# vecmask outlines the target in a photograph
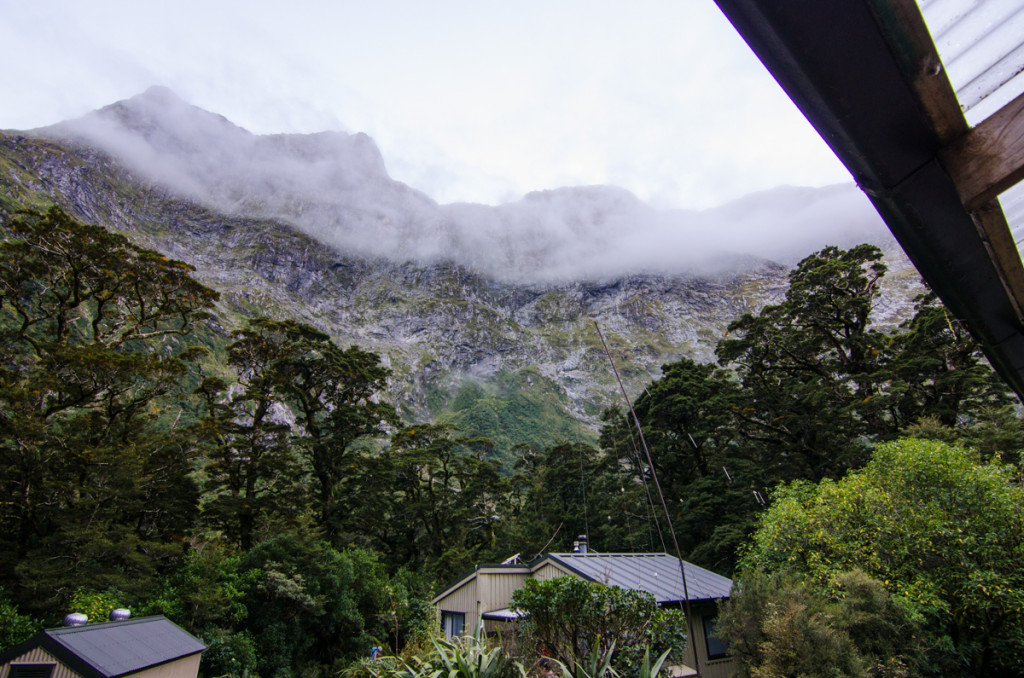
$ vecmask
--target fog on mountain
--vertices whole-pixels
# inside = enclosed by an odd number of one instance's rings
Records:
[[[423,193],[390,178],[379,150],[367,135],[343,133],[254,135],[219,116],[186,103],[166,88],[155,88],[72,121],[36,130],[35,134],[81,141],[105,151],[149,181],[192,200],[233,215],[282,220],[342,251],[422,264],[449,261],[504,281],[550,283],[581,279],[602,280],[636,273],[709,274],[734,270],[751,256],[790,265],[807,253],[829,244],[847,246],[860,242],[890,243],[892,238],[866,198],[853,184],[816,188],[781,187],[705,211],[655,210],[624,189],[608,186],[572,187],[528,194],[520,200],[496,206],[464,204],[439,205]]]

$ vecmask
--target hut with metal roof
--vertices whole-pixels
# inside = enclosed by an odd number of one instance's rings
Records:
[[[688,666],[700,665],[703,678],[726,678],[735,666],[726,655],[726,646],[714,636],[714,625],[719,602],[731,596],[732,580],[665,553],[599,553],[588,551],[584,545],[580,551],[567,553],[549,553],[529,563],[482,564],[458,579],[432,600],[440,615],[441,628],[447,636],[470,635],[481,623],[486,633],[494,633],[517,621],[520,615],[509,608],[512,593],[523,585],[528,578],[547,580],[562,576],[575,576],[591,582],[650,593],[661,606],[681,607],[688,601],[692,616],[693,639],[688,643],[682,665],[676,664],[673,676],[697,675]]]
[[[202,642],[163,616],[153,616],[91,624],[68,626],[45,630],[28,640],[0,653],[0,678],[114,678],[130,676],[134,678],[197,678],[201,653],[207,648]]]

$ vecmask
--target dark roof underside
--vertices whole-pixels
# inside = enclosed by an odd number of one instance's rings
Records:
[[[959,162],[968,129],[916,6],[911,0],[846,0],[837,3],[818,0],[716,0],[719,7],[858,182],[926,281],[957,317],[963,319],[982,345],[992,365],[1019,395],[1024,395],[1024,341],[1021,318],[1024,272],[999,204],[991,196],[965,197],[965,182],[958,168],[972,165]]]
[[[571,569],[585,578],[595,582],[630,590],[641,590],[652,594],[659,603],[679,602],[687,600],[679,565],[680,561],[676,557],[666,554],[626,553],[603,554],[597,553],[550,553],[549,557]],[[732,580],[700,567],[684,561],[686,577],[686,590],[691,601],[722,599],[730,596]]]

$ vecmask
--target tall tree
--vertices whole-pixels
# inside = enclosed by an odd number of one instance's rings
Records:
[[[916,298],[915,315],[901,326],[901,331],[894,337],[891,356],[881,377],[887,381],[888,398],[886,405],[895,429],[902,429],[926,417],[933,417],[946,427],[957,427],[970,423],[987,409],[998,409],[1010,404],[1012,397],[1011,391],[990,367],[984,357],[979,344],[973,340],[963,323],[951,316],[934,294],[929,291]]]
[[[711,364],[701,364],[685,358],[662,368],[663,378],[648,385],[635,402],[634,409],[670,512],[671,521],[684,557],[716,571],[727,572],[731,570],[736,548],[749,531],[753,518],[760,506],[754,491],[765,492],[767,474],[756,447],[744,444],[737,431],[738,409],[743,401],[738,382],[732,374]],[[608,415],[601,437],[602,446],[618,460],[621,467],[632,478],[642,482],[647,495],[643,499],[657,514],[653,517],[667,530],[646,455],[632,416]],[[666,533],[663,542],[653,545],[660,549],[671,548],[672,541]]]
[[[739,432],[747,442],[762,447],[778,479],[802,477],[816,479],[833,476],[862,461],[867,451],[857,440],[862,434],[882,432],[886,427],[872,401],[878,396],[877,377],[890,339],[870,325],[871,314],[885,270],[878,247],[863,245],[845,251],[831,246],[802,260],[789,276],[790,285],[783,303],[767,306],[756,316],[748,314],[729,325],[729,336],[720,341],[715,351],[721,363],[733,365],[740,375],[746,398],[736,411]]]
[[[488,439],[462,437],[453,426],[444,424],[410,425],[395,433],[377,468],[387,469],[384,475],[389,506],[386,514],[376,517],[385,523],[390,553],[395,560],[413,569],[424,569],[443,579],[454,576],[490,554],[496,548],[498,524],[507,515],[502,506],[505,494],[505,484],[499,473],[499,464],[487,458],[493,447]]]
[[[183,379],[202,352],[186,340],[196,324],[207,316],[217,295],[190,277],[192,267],[141,248],[102,228],[79,223],[55,207],[46,213],[23,212],[6,223],[0,250],[0,484],[8,501],[0,503],[0,573],[15,584],[11,591],[37,604],[74,583],[102,591],[112,585],[134,588],[175,552],[168,545],[194,515],[196,490],[188,475],[195,452],[189,436],[162,413],[162,406],[181,394]]]
[[[539,450],[521,447],[509,481],[515,519],[503,525],[502,538],[508,545],[509,555],[519,551],[526,560],[545,551],[569,551],[578,535],[586,535],[594,549],[604,551],[642,551],[660,548],[656,532],[649,523],[651,517],[644,489],[615,457],[582,443],[562,443]]]
[[[248,342],[237,342],[228,347],[230,361],[240,369],[238,389],[230,389],[219,379],[205,379],[199,390],[206,407],[206,413],[201,426],[206,444],[204,519],[212,525],[222,530],[227,538],[244,549],[249,549],[260,536],[257,532],[262,528],[264,537],[269,533],[269,524],[293,523],[306,513],[307,476],[306,467],[291,445],[291,428],[277,411],[271,381],[266,373],[270,360],[261,360]]]
[[[368,437],[382,437],[397,424],[397,416],[392,406],[379,400],[379,394],[385,390],[390,370],[380,364],[379,356],[356,347],[341,349],[325,334],[303,323],[257,319],[250,323],[250,328],[240,333],[237,345],[264,353],[270,364],[265,368],[274,392],[296,417],[293,442],[304,457],[312,474],[319,525],[326,537],[336,541],[344,518],[340,503],[352,484],[356,441]]]

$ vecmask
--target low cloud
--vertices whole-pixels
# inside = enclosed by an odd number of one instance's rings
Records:
[[[439,205],[427,196],[391,179],[375,144],[367,135],[330,132],[306,135],[254,135],[223,118],[185,103],[167,89],[153,88],[142,95],[36,133],[73,139],[103,149],[137,174],[176,193],[228,213],[282,220],[342,251],[424,263],[449,260],[497,278],[519,282],[556,282],[578,279],[600,280],[635,273],[716,273],[756,258],[789,264],[826,245],[892,241],[884,225],[862,193],[852,184],[818,188],[783,187],[748,196],[711,210],[656,210],[623,189],[606,186],[566,188],[530,193],[520,200],[496,206],[469,204]]]

